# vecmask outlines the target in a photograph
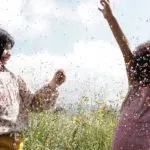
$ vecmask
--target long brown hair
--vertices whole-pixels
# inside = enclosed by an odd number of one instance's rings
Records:
[[[133,58],[131,64],[131,76],[133,79],[134,80],[140,83],[144,86],[148,84],[150,85],[150,41],[148,41],[144,43],[139,45],[140,46],[136,47],[135,51],[133,53]]]

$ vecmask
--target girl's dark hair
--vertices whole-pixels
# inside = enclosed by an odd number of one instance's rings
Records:
[[[150,85],[150,41],[147,42],[142,44],[138,46],[134,52],[133,53],[133,58],[131,64],[131,76],[133,80],[139,82],[137,83],[141,83],[144,87],[146,85]]]
[[[11,49],[13,47],[15,43],[13,37],[5,30],[0,28],[0,58],[4,50],[7,46],[9,44],[11,44]]]

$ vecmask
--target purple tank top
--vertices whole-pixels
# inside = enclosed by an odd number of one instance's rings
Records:
[[[134,86],[129,87],[129,90],[124,102],[123,103],[120,112],[120,119],[118,124],[115,130],[115,133],[113,142],[112,146],[112,150],[150,150],[150,87],[140,87],[136,85]]]

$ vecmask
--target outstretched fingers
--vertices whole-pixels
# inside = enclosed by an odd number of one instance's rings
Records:
[[[104,4],[103,0],[100,0],[101,5],[104,7],[105,7],[105,2]],[[98,7],[98,10],[102,12],[103,12],[103,9]]]
[[[105,18],[106,18],[112,13],[111,10],[109,2],[109,0],[100,0],[100,4],[101,4],[103,8],[99,8],[98,6],[98,10],[102,12]]]
[[[101,5],[104,7],[107,5],[109,5],[109,0],[100,0]]]
[[[104,7],[105,7],[105,3],[104,0],[100,0],[101,5]]]
[[[103,9],[102,9],[98,7],[98,10],[102,12],[103,12]]]

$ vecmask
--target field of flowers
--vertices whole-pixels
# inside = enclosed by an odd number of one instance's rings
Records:
[[[74,115],[72,115],[67,112],[62,112],[54,113],[52,110],[47,112],[36,114],[30,114],[30,126],[29,130],[25,132],[25,144],[24,149],[27,150],[110,150],[113,134],[114,128],[117,122],[117,111],[111,107],[110,106],[106,106],[93,111],[92,111],[84,109],[79,109],[78,112]]]

